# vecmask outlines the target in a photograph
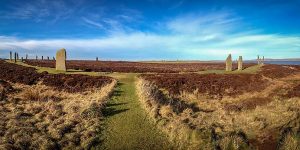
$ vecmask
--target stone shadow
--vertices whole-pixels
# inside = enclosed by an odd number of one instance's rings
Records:
[[[103,112],[104,117],[110,117],[127,111],[130,109],[119,109],[108,107],[106,107],[106,108],[102,110],[102,114]]]

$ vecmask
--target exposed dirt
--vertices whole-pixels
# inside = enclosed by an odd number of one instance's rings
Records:
[[[262,75],[252,74],[202,74],[204,75],[198,74],[144,74],[140,76],[147,80],[152,82],[160,88],[166,89],[172,95],[178,95],[184,91],[191,92],[191,93],[197,90],[197,93],[206,94],[211,97],[217,98],[221,99],[224,96],[236,96],[241,94],[245,92],[250,92],[259,91],[265,88],[267,84],[267,81],[263,79]]]
[[[70,92],[78,92],[85,91],[91,88],[99,88],[103,86],[112,82],[113,80],[112,78],[104,76],[100,76],[94,77],[85,75],[81,75],[75,74],[77,75],[55,74],[49,74],[46,72],[41,73],[37,73],[35,69],[34,68],[26,67],[10,63],[8,63],[4,61],[0,61],[0,66],[1,70],[0,75],[0,79],[14,83],[20,83],[28,85],[32,85],[38,83],[40,80],[45,85],[53,87],[58,90],[64,90]]]
[[[92,61],[74,60],[70,60],[72,61],[67,61],[67,68],[70,69],[74,69],[87,71],[108,72],[125,72],[144,73],[148,72],[165,73],[191,72],[195,72],[199,71],[217,69],[224,69],[225,67],[225,63],[206,63],[202,62],[178,63],[146,63],[138,62],[116,61]],[[55,61],[51,60],[27,60],[26,62],[27,64],[35,66],[48,67],[54,68],[55,66]],[[255,64],[244,64],[245,68],[253,65]],[[237,64],[233,64],[233,68],[235,69],[237,68]]]

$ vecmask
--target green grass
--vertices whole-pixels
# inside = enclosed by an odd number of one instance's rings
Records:
[[[108,103],[106,108],[104,112],[105,118],[105,124],[104,133],[102,136],[104,142],[102,146],[97,147],[97,149],[162,149],[171,149],[171,145],[165,135],[159,131],[154,123],[146,113],[144,109],[140,105],[138,98],[135,92],[135,78],[136,74],[115,74],[115,76],[119,81],[119,83],[115,90],[114,94],[111,99]]]

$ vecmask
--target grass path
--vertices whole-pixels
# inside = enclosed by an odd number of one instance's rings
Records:
[[[96,76],[103,75],[110,76],[118,80],[118,84],[111,98],[108,102],[103,112],[105,116],[103,126],[104,126],[100,136],[102,137],[102,141],[98,147],[94,147],[93,149],[122,150],[128,150],[145,149],[158,150],[173,149],[166,136],[156,127],[154,123],[146,113],[145,111],[140,105],[137,94],[135,92],[135,78],[136,74],[132,73],[110,73],[110,74],[98,72],[87,72],[68,70],[71,72],[66,72],[56,71],[55,68],[40,67],[36,67],[20,62],[16,63],[27,67],[32,67],[36,68],[38,72],[46,71],[53,74],[61,73],[72,74],[83,74],[87,75]]]
[[[142,107],[141,107],[135,92],[135,74],[121,74],[115,77],[119,80],[118,85],[115,90],[114,94],[111,99],[108,103],[106,108],[104,111],[105,118],[104,121],[104,131],[101,135],[103,139],[102,145],[96,148],[98,149],[128,149],[132,150],[137,149],[171,149],[170,144],[164,134],[160,132],[146,114]]]
[[[118,79],[118,85],[115,90],[114,94],[108,102],[105,108],[104,113],[105,117],[103,126],[104,126],[100,136],[101,136],[103,141],[101,143],[98,147],[95,147],[95,149],[101,149],[116,150],[118,149],[122,150],[149,149],[158,150],[165,149],[173,149],[167,138],[155,125],[146,114],[145,110],[141,107],[135,90],[135,78],[136,74],[130,73],[111,73],[111,74],[96,72],[86,72],[73,70],[69,70],[69,72],[60,72],[55,70],[55,68],[35,67],[39,73],[40,72],[46,71],[50,73],[84,74],[93,76],[104,75],[110,76]],[[254,73],[260,69],[260,66],[254,66],[246,69],[241,72],[236,71],[231,73]],[[227,73],[227,72],[215,70],[210,70],[208,71],[198,72],[202,74],[209,73]],[[32,67],[32,66],[19,62],[17,64],[23,65],[28,67]]]

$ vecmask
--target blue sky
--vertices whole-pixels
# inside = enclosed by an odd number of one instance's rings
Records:
[[[97,55],[100,59],[107,60],[174,60],[178,59],[187,60],[223,60],[230,52],[236,59],[240,54],[246,59],[254,59],[258,54],[270,58],[300,58],[300,0],[254,0],[250,1],[236,0],[142,0],[30,0],[23,1],[19,0],[0,0],[0,57],[7,57],[9,50],[17,51],[22,55],[28,54],[32,57],[36,55],[54,56],[57,49],[62,48],[67,49],[69,59],[94,59]]]

